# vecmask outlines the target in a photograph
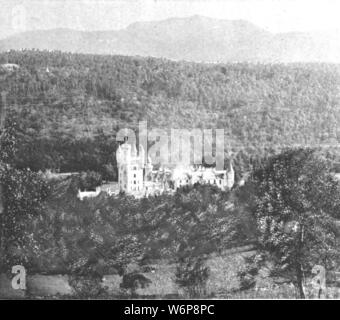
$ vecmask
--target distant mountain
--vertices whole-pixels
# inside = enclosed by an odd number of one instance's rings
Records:
[[[137,22],[124,29],[116,31],[104,31],[88,32],[65,29],[58,29],[39,31],[30,31],[13,36],[0,41],[0,51],[5,51],[11,49],[33,48],[43,50],[58,50],[70,52],[102,54],[110,54],[133,55],[160,57],[177,60],[184,60],[202,62],[307,62],[317,61],[330,62],[340,62],[340,32],[326,33],[294,33],[274,34],[264,30],[246,21],[240,20],[220,20],[199,16],[194,16],[186,18],[171,18],[166,20],[149,22]]]

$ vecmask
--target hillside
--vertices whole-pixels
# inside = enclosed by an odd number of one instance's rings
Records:
[[[35,225],[36,242],[41,253],[37,255],[33,247],[27,245],[25,253],[30,257],[31,270],[68,273],[109,272],[107,268],[119,268],[130,263],[147,264],[159,259],[177,262],[183,258],[196,257],[238,246],[253,244],[255,240],[254,224],[246,204],[242,204],[236,195],[222,192],[216,188],[208,186],[198,186],[194,188],[185,188],[178,191],[174,196],[164,195],[139,200],[129,196],[109,197],[103,194],[96,198],[81,201],[77,199],[75,180],[67,179],[61,183],[57,182],[52,185],[52,192],[44,203],[44,207],[41,218],[36,217],[26,225]],[[107,271],[100,271],[96,268],[103,268]]]
[[[225,130],[226,147],[235,161],[238,174],[248,170],[253,162],[288,147],[299,145],[306,146],[322,146],[327,157],[337,161],[340,123],[339,113],[340,95],[340,69],[338,65],[326,64],[201,64],[171,61],[163,59],[71,54],[58,52],[20,51],[0,54],[0,63],[15,63],[21,67],[10,74],[0,74],[1,87],[7,92],[8,119],[16,119],[16,131],[20,142],[18,156],[14,161],[18,167],[28,166],[34,170],[54,169],[66,172],[88,170],[99,171],[111,179],[115,179],[115,134],[119,128],[130,126],[136,130],[139,120],[147,120],[149,128],[221,128]]]
[[[38,30],[21,33],[0,41],[0,51],[26,49],[53,50],[60,50],[66,52],[100,54],[114,54],[134,56],[148,56],[200,62],[309,62],[317,61],[332,62],[340,62],[339,32],[290,33],[274,34],[264,30],[247,21],[239,20],[221,20],[200,16],[194,16],[185,18],[170,18],[162,21],[140,22],[135,23],[122,30],[89,32],[66,29]]]

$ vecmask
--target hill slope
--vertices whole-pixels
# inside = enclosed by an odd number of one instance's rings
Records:
[[[339,154],[338,145],[340,138],[340,69],[338,65],[316,64],[269,65],[243,64],[215,64],[211,65],[171,61],[160,59],[70,54],[55,52],[23,51],[0,54],[0,61],[15,63],[21,67],[10,76],[0,76],[0,83],[3,89],[8,91],[8,114],[16,119],[18,126],[19,143],[18,166],[29,166],[35,170],[50,168],[66,171],[92,170],[105,171],[103,167],[109,165],[115,170],[115,134],[119,128],[130,126],[137,130],[140,119],[148,121],[149,128],[217,128],[225,130],[225,142],[238,167],[237,171],[245,171],[255,158],[262,157],[292,146],[323,146],[332,157]]]

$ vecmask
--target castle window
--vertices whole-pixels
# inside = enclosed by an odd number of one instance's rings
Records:
[[[136,184],[136,181],[134,181],[134,184]]]
[[[136,178],[136,174],[134,174],[134,178]]]

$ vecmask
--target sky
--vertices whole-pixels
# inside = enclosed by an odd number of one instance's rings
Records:
[[[219,19],[235,20],[240,19],[247,20],[273,33],[281,32],[326,30],[340,30],[340,0],[335,0],[0,0],[0,39],[19,32],[30,30],[60,28],[68,28],[80,30],[111,30],[124,28],[133,22],[140,21],[162,20],[172,17],[186,17],[194,15],[201,15]]]

